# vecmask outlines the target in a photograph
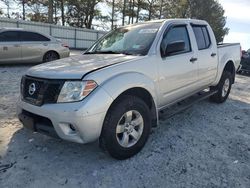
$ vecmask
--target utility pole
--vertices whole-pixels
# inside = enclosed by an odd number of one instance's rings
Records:
[[[129,0],[129,19],[128,24],[132,23],[131,22],[131,12],[132,4],[131,0]]]
[[[22,0],[22,10],[23,18],[21,19],[25,20],[25,0]]]
[[[136,1],[132,0],[132,8],[131,12],[132,18],[132,25],[134,22],[134,12],[135,2]]]
[[[112,13],[111,24],[111,28],[113,31],[114,27],[114,12],[115,0],[112,0]]]
[[[64,10],[64,0],[61,0],[61,12],[62,24],[64,27],[65,23]]]
[[[49,0],[48,3],[48,23],[53,23],[53,0]]]
[[[139,20],[140,8],[141,4],[141,0],[138,0],[137,3],[137,9],[136,18],[136,22],[137,24]]]
[[[160,3],[160,12],[159,19],[161,19],[162,15],[163,2],[163,0],[161,0]]]
[[[126,6],[126,0],[123,0],[123,11],[122,22],[122,26],[124,26],[125,22]]]
[[[10,17],[10,8],[9,1],[6,1],[7,11],[7,15],[9,19]]]

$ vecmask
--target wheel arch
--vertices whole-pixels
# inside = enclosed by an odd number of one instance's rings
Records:
[[[124,91],[119,95],[114,100],[110,106],[108,110],[109,111],[113,105],[114,105],[120,101],[125,96],[135,96],[143,100],[149,108],[151,112],[152,118],[152,126],[155,127],[157,126],[158,120],[158,115],[155,102],[151,94],[147,89],[140,87],[132,87],[134,88],[130,88]]]
[[[216,86],[219,82],[221,79],[222,75],[224,71],[229,71],[232,75],[233,81],[232,83],[236,82],[235,81],[235,77],[236,73],[235,64],[233,60],[229,59],[225,61],[222,61],[226,63],[220,63],[218,67],[217,74],[216,78],[212,85],[212,86]]]
[[[230,72],[232,74],[233,80],[233,84],[235,81],[235,75],[236,71],[235,66],[232,60],[231,60],[227,61],[227,62],[224,67],[223,72],[226,71]]]
[[[43,60],[44,59],[45,55],[50,52],[56,53],[58,57],[58,59],[60,59],[60,55],[57,51],[53,50],[49,50],[45,52],[43,56]]]
[[[153,80],[147,76],[141,73],[135,72],[127,72],[113,76],[102,83],[99,85],[112,97],[113,101],[110,105],[109,108],[117,101],[123,97],[121,96],[128,95],[133,95],[138,97],[142,99],[149,107],[152,113],[153,117],[153,119],[156,121],[151,125],[155,126],[158,122],[157,100],[157,90],[155,84]]]

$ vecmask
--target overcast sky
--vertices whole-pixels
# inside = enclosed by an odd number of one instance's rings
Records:
[[[224,42],[240,42],[242,46],[243,47],[241,48],[246,50],[250,48],[250,0],[219,0],[219,1],[223,6],[225,10],[225,14],[227,17],[227,27],[231,29],[230,30],[229,35],[226,36]]]
[[[240,42],[242,46],[242,48],[246,50],[250,48],[250,0],[219,0],[220,4],[221,3],[225,10],[225,14],[227,17],[227,27],[230,28],[229,35],[226,36],[224,42]],[[3,10],[6,11],[6,10],[4,6],[0,1],[0,7],[5,9]]]

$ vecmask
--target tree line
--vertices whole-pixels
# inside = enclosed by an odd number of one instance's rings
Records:
[[[6,7],[4,12],[0,7],[0,15],[15,18],[26,20],[56,24],[73,26],[74,27],[97,28],[108,30],[123,25],[156,19],[175,18],[189,18],[202,19],[208,21],[214,30],[216,36],[217,42],[222,42],[225,35],[228,33],[229,29],[225,27],[226,23],[226,18],[224,15],[225,11],[221,5],[217,0],[0,0]]]

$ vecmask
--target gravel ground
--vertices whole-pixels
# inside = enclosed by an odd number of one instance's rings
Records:
[[[19,84],[21,76],[30,66],[1,66],[0,71],[0,187],[42,187],[109,187],[179,187],[236,187],[250,187],[250,77],[238,75],[230,97],[226,103],[219,105],[211,103],[207,100],[197,103],[187,110],[168,119],[161,121],[159,126],[153,130],[149,140],[143,150],[137,155],[130,159],[123,161],[114,160],[99,149],[97,143],[82,145],[51,138],[25,130],[16,118],[15,112],[17,99],[19,95]]]

